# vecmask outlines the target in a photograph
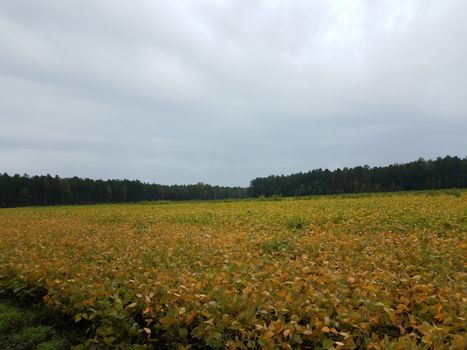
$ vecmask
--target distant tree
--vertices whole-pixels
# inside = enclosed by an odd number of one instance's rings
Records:
[[[68,179],[60,179],[59,182],[59,188],[61,204],[70,204],[72,201],[72,196],[71,187],[70,183]]]
[[[20,205],[24,206],[31,205],[32,195],[31,193],[27,187],[23,187],[20,191],[18,195],[18,201]]]
[[[451,188],[457,187],[465,189],[467,174],[467,158],[446,156],[435,160],[425,160],[421,158],[416,161],[404,164],[395,164],[384,167],[377,167],[371,168],[367,165],[350,168],[337,169],[333,171],[318,169],[312,170],[305,174],[301,173],[278,177],[273,175],[266,177],[253,179],[248,190],[248,194],[255,197],[277,195],[287,196],[296,195],[381,191],[416,190],[422,189]]]
[[[116,202],[134,202],[146,200],[191,200],[237,198],[267,196],[295,196],[320,194],[383,191],[414,190],[420,189],[463,188],[467,187],[467,157],[462,158],[447,156],[433,160],[425,160],[421,158],[414,162],[372,168],[368,166],[338,169],[331,171],[327,169],[317,169],[306,172],[287,175],[275,175],[253,179],[248,188],[215,186],[201,183],[190,185],[165,185],[145,183],[137,180],[95,180],[75,177],[69,178],[47,175],[37,176],[0,174],[0,207],[35,205],[77,204]]]
[[[106,202],[110,202],[112,200],[112,196],[113,192],[111,185],[106,185],[105,188],[105,197],[104,197]]]

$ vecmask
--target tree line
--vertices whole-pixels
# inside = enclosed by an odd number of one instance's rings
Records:
[[[137,180],[96,180],[76,177],[64,178],[49,175],[33,176],[16,174],[11,176],[6,173],[0,176],[0,207],[10,207],[36,205],[54,205],[132,202],[158,200],[207,200],[269,196],[295,196],[350,193],[431,189],[465,188],[467,184],[467,157],[463,158],[448,156],[434,160],[419,160],[404,164],[395,164],[383,167],[360,166],[333,170],[316,169],[308,172],[288,175],[261,177],[252,180],[248,188],[236,187],[214,186],[202,183],[190,185],[165,185],[145,183]]]
[[[252,180],[247,194],[254,197],[265,196],[295,196],[369,192],[402,191],[429,189],[466,188],[467,183],[467,157],[462,158],[447,156],[443,158],[439,157],[435,160],[426,160],[422,158],[413,162],[402,164],[393,164],[388,166],[378,167],[361,166],[332,170],[324,169],[317,169],[304,173],[297,173],[289,175],[261,177]]]
[[[54,205],[131,202],[158,200],[208,200],[234,198],[244,198],[247,194],[247,189],[240,187],[233,187],[213,186],[202,183],[190,185],[163,185],[146,183],[136,180],[96,180],[76,177],[70,178],[62,178],[50,175],[40,176],[17,175],[10,176],[5,173],[0,176],[0,207],[8,207],[38,205]]]

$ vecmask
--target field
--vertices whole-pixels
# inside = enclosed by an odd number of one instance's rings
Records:
[[[51,309],[73,319],[83,344],[79,348],[181,348],[356,349],[464,349],[466,345],[467,272],[466,268],[467,192],[453,191],[373,195],[316,197],[305,199],[252,200],[248,201],[163,203],[20,208],[0,210],[0,290],[14,298],[33,301],[39,298]]]

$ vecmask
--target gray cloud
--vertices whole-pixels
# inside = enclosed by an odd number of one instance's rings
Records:
[[[332,168],[364,164],[381,165],[449,154],[463,156],[467,147],[467,24],[463,18],[467,5],[463,0],[429,1],[416,0],[292,1],[207,1],[87,1],[73,2],[20,0],[0,3],[0,171],[100,178],[137,178],[145,181],[172,184],[202,181],[215,184],[246,185],[253,177],[328,167]]]

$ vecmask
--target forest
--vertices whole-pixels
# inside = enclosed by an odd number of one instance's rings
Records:
[[[201,183],[189,185],[163,185],[146,183],[136,180],[95,180],[87,178],[61,178],[57,176],[46,175],[38,176],[18,175],[10,176],[6,173],[0,176],[0,207],[10,207],[34,205],[55,205],[78,204],[109,203],[135,202],[157,200],[210,200],[232,198],[242,198],[246,196],[246,189],[239,187],[231,187],[213,186]]]
[[[54,205],[77,204],[135,202],[157,200],[209,200],[268,196],[296,196],[369,192],[404,191],[413,190],[459,188],[466,188],[467,166],[467,157],[448,156],[434,160],[420,159],[414,162],[378,167],[360,166],[333,170],[317,169],[308,172],[288,175],[260,177],[252,180],[248,188],[219,186],[200,183],[189,185],[166,185],[145,183],[137,180],[97,180],[77,177],[67,178],[48,175],[34,176],[4,173],[0,178],[0,207],[11,207],[35,205]]]
[[[361,166],[332,170],[317,169],[304,173],[278,176],[274,175],[253,179],[247,193],[252,197],[265,196],[298,196],[349,193],[374,192],[405,191],[431,189],[465,188],[467,184],[467,157],[462,158],[447,156],[443,158],[439,157],[435,160],[425,160],[421,158],[419,160],[403,164],[393,164],[388,166],[378,167]]]

